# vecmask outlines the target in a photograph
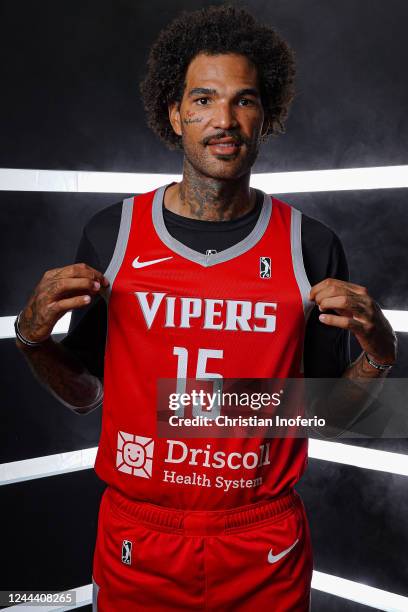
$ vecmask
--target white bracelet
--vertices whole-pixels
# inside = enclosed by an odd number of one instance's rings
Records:
[[[392,368],[392,364],[380,364],[374,361],[368,356],[367,352],[364,352],[366,358],[369,364],[375,368],[382,371],[388,370]]]
[[[20,311],[15,320],[14,323],[15,332],[16,336],[20,341],[21,342],[27,346],[31,347],[35,347],[40,345],[44,343],[45,341],[46,340],[40,341],[31,341],[26,338],[22,335],[20,330],[19,327],[19,322],[22,311]]]

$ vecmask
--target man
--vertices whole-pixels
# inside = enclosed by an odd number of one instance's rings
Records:
[[[258,24],[245,10],[216,6],[182,16],[162,31],[150,54],[148,74],[141,88],[150,126],[171,147],[181,147],[184,153],[183,180],[124,201],[95,214],[85,229],[75,265],[46,272],[17,321],[18,344],[39,378],[60,400],[82,414],[99,405],[104,392],[102,431],[95,469],[108,486],[102,498],[93,568],[94,608],[101,611],[154,610],[253,610],[259,605],[278,612],[309,610],[312,561],[310,537],[304,506],[294,488],[307,464],[307,440],[299,438],[157,438],[156,399],[158,379],[214,378],[385,377],[396,357],[395,335],[366,288],[348,282],[347,267],[340,241],[329,229],[281,201],[249,187],[251,169],[263,139],[282,130],[293,95],[294,58],[287,44],[269,27]],[[75,310],[69,335],[59,345],[49,337],[56,322],[69,309]],[[352,365],[348,358],[348,330],[353,332],[363,351]]]

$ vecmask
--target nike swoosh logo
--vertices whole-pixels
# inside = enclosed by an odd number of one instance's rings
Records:
[[[273,555],[272,548],[269,552],[268,557],[268,562],[271,564],[278,562],[281,559],[286,555],[295,547],[299,540],[297,538],[294,543],[289,547],[278,554],[277,555]]]
[[[168,260],[173,258],[171,257],[167,257],[159,259],[142,262],[139,261],[139,256],[137,256],[134,260],[132,264],[133,267],[137,269],[142,268],[162,262]]]

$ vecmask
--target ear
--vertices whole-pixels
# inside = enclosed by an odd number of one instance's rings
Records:
[[[168,109],[169,115],[169,119],[174,131],[178,136],[182,136],[181,122],[180,109],[180,102],[176,101],[168,104]]]

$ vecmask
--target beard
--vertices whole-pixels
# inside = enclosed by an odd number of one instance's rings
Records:
[[[213,154],[209,149],[207,144],[194,142],[189,142],[183,135],[182,140],[182,148],[187,161],[197,173],[210,178],[222,180],[235,180],[249,173],[258,156],[260,144],[259,140],[255,141],[251,141],[247,139],[242,143],[236,154],[232,155]]]

